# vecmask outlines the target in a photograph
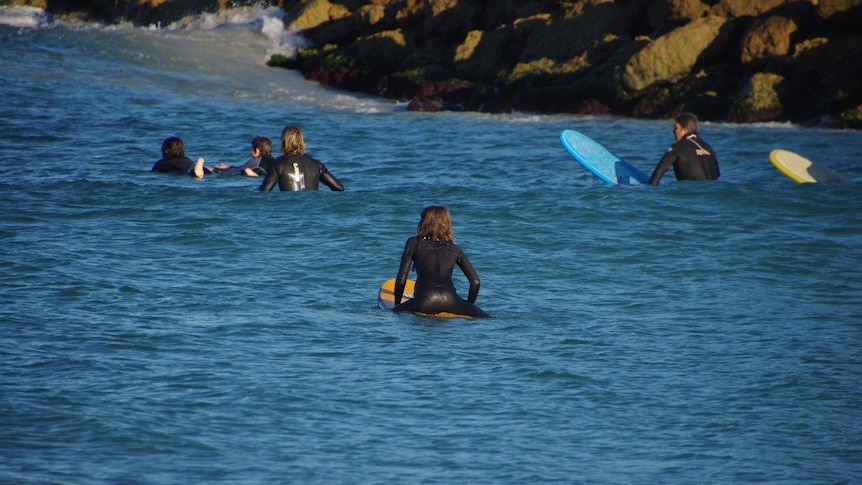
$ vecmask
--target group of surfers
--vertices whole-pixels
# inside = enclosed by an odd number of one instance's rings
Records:
[[[206,166],[203,158],[199,158],[193,163],[186,155],[183,141],[177,137],[166,138],[162,144],[162,158],[155,163],[150,172],[185,174],[201,179],[206,175],[221,172],[240,174],[253,177],[265,177],[258,190],[271,191],[277,183],[281,191],[294,191],[317,190],[321,182],[333,191],[344,191],[343,185],[323,164],[306,153],[306,144],[300,129],[294,126],[288,126],[283,129],[281,137],[281,156],[275,159],[272,155],[272,143],[268,138],[259,136],[252,139],[251,159],[239,166],[231,166],[225,163],[220,163],[213,166]]]
[[[408,238],[402,253],[394,289],[395,312],[410,312],[431,315],[447,313],[469,317],[486,317],[490,316],[475,304],[480,289],[480,279],[465,253],[455,242],[452,228],[450,211],[444,206],[435,205],[423,208],[415,235]],[[333,191],[344,191],[343,185],[323,164],[307,154],[305,142],[300,129],[294,126],[288,126],[283,129],[281,137],[281,156],[273,158],[270,139],[256,136],[252,142],[252,158],[243,165],[233,166],[223,163],[208,167],[200,157],[195,163],[186,157],[182,140],[176,137],[165,138],[162,147],[162,157],[153,167],[151,172],[188,174],[199,179],[212,173],[226,172],[254,177],[265,177],[258,190],[271,191],[277,183],[281,191],[317,190],[321,182]],[[672,167],[677,180],[717,180],[721,174],[714,149],[700,137],[697,116],[686,111],[675,118],[673,129],[675,141],[656,166],[649,180],[649,185],[657,185],[665,173]],[[457,264],[469,282],[468,298],[460,298],[452,281],[452,273]],[[401,303],[411,267],[417,272],[413,298]]]

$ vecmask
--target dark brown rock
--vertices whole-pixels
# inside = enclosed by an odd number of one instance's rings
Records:
[[[766,58],[786,55],[790,52],[791,36],[797,29],[796,23],[791,19],[777,15],[772,15],[758,20],[745,34],[741,41],[741,62],[748,63]]]
[[[627,88],[636,91],[642,90],[657,82],[676,82],[689,74],[707,49],[717,39],[726,20],[722,17],[708,16],[694,21],[676,29],[651,42],[630,59],[623,68],[622,81]]]
[[[365,92],[410,102],[411,109],[434,110],[462,109],[501,112],[516,110],[542,112],[610,113],[627,116],[670,117],[682,110],[696,111],[703,120],[757,121],[776,120],[859,128],[862,102],[862,0],[821,0],[817,2],[790,0],[496,0],[271,0],[285,10],[285,22],[298,29],[311,45],[298,49],[296,59],[273,57],[268,64],[300,70],[308,79],[342,89]],[[249,0],[35,0],[0,0],[37,6],[68,18],[108,22],[129,21],[143,25],[171,23],[190,15],[257,3]]]
[[[772,121],[778,119],[782,111],[782,105],[777,87],[785,80],[779,75],[770,73],[755,73],[748,81],[738,97],[734,102],[728,117],[728,121],[743,123]]]

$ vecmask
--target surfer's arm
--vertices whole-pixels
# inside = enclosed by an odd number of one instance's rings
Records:
[[[254,158],[247,160],[247,161],[241,165],[235,166],[231,166],[225,163],[219,165],[223,165],[222,169],[227,169],[233,174],[241,174],[245,172],[245,170],[252,170],[259,165],[259,160]],[[218,168],[218,164],[216,167]]]
[[[649,185],[657,185],[666,172],[674,163],[676,159],[675,149],[671,148],[663,157],[655,168],[649,180]]]
[[[715,154],[714,150],[710,150],[714,158],[715,166],[715,177],[716,181],[720,177],[721,173],[717,155]]]
[[[338,179],[324,168],[324,170],[320,177],[320,181],[327,186],[333,191],[344,191],[344,187]]]
[[[275,166],[271,166],[269,170],[267,170],[265,179],[259,187],[259,191],[269,191],[273,189],[278,180],[278,175]]]
[[[463,252],[457,260],[457,263],[460,268],[469,281],[469,288],[467,301],[474,304],[477,299],[480,287],[480,280],[478,275],[466,255]]]
[[[418,242],[415,237],[412,237],[407,240],[403,251],[399,268],[394,287],[394,299],[395,305],[400,304],[404,291],[411,266],[413,257],[413,254]]]

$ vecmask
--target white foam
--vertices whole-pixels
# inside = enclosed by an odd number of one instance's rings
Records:
[[[22,28],[39,28],[46,24],[50,21],[50,17],[44,10],[33,7],[14,7],[0,6],[0,25],[5,25]]]
[[[133,79],[140,85],[173,85],[172,92],[209,93],[247,99],[263,99],[278,103],[325,107],[329,109],[368,113],[393,111],[392,102],[373,96],[334,90],[307,80],[297,71],[267,67],[266,62],[275,54],[294,58],[298,47],[307,43],[296,31],[286,27],[282,10],[278,8],[244,7],[188,17],[168,25],[135,26],[128,22],[108,25],[90,23],[55,21],[41,9],[0,7],[0,23],[33,28],[60,28],[81,33],[81,48],[113,56],[120,62],[127,57],[130,64],[142,70]],[[111,34],[114,38],[109,47],[97,47],[103,41],[101,32]],[[118,75],[118,82],[128,82],[126,76]],[[98,57],[89,56],[89,61],[100,62]]]

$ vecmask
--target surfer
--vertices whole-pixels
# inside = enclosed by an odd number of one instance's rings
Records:
[[[443,206],[429,206],[423,210],[417,228],[417,235],[408,238],[402,256],[394,288],[394,301],[400,302],[406,285],[408,274],[412,264],[417,274],[413,298],[396,306],[393,310],[397,312],[415,312],[433,315],[444,312],[475,317],[485,317],[490,316],[475,305],[480,286],[480,279],[464,252],[455,243],[449,210]],[[452,273],[456,263],[460,268],[470,283],[467,301],[457,295],[452,279]]]
[[[261,167],[266,171],[266,176],[258,190],[263,191],[270,191],[277,183],[281,191],[294,191],[317,190],[320,181],[334,191],[343,191],[344,187],[338,179],[328,171],[325,165],[306,154],[306,144],[299,128],[292,126],[288,126],[283,129],[281,139],[281,151],[282,155],[278,158],[261,163]]]
[[[195,163],[185,156],[184,142],[179,137],[168,137],[163,142],[161,150],[163,158],[156,162],[152,168],[150,173],[163,173],[186,174],[199,179],[203,178],[205,173],[212,173],[211,169],[204,166],[204,158],[199,158]]]
[[[226,172],[232,174],[243,174],[249,176],[256,177],[262,174],[265,175],[266,171],[260,167],[262,159],[267,158],[271,158],[272,148],[271,139],[261,136],[255,136],[251,143],[251,152],[252,158],[241,165],[236,166],[232,166],[226,163],[220,163],[211,168],[215,172]]]
[[[720,172],[716,155],[714,149],[699,136],[698,119],[693,113],[684,112],[676,117],[673,130],[676,142],[668,150],[655,168],[649,180],[649,185],[657,185],[667,170],[672,166],[677,180],[715,180],[719,178]]]

